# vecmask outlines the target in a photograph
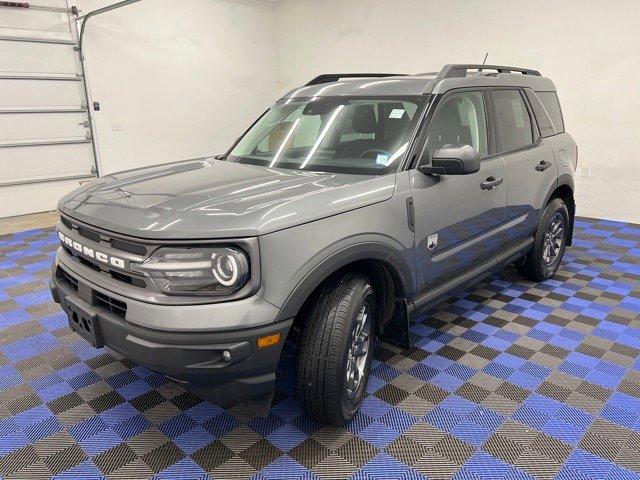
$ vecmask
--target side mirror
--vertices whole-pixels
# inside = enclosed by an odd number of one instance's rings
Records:
[[[478,172],[480,168],[480,155],[474,148],[468,145],[454,144],[447,144],[439,148],[433,156],[430,165],[422,165],[417,168],[424,174],[451,175],[461,175],[472,174]]]

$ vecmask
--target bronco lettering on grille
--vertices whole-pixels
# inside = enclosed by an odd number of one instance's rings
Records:
[[[97,251],[82,244],[68,237],[62,233],[58,232],[59,239],[63,245],[74,250],[83,255],[96,260],[99,262],[119,268],[124,269],[125,267],[125,261],[122,259],[108,255],[102,252]]]

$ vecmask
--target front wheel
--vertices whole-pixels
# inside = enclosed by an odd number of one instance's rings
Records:
[[[567,244],[569,221],[569,214],[566,206],[561,198],[551,200],[544,210],[535,235],[533,248],[523,261],[517,265],[519,272],[528,279],[535,281],[542,281],[552,277],[560,265]]]
[[[363,275],[356,273],[344,273],[329,279],[324,286],[315,306],[303,328],[298,351],[298,396],[308,411],[320,422],[335,425],[342,425],[353,417],[359,408],[365,395],[372,357],[373,338],[376,307],[376,298],[370,281]]]

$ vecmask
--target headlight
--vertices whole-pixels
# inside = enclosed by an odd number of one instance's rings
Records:
[[[132,270],[146,275],[160,292],[170,295],[199,295],[203,296],[220,295],[229,295],[239,290],[247,283],[249,276],[249,261],[247,256],[241,249],[230,246],[221,247],[175,248],[160,248],[153,253],[150,258],[139,264],[131,264]]]

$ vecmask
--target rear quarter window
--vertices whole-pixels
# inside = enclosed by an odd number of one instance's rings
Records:
[[[540,99],[551,119],[557,133],[563,133],[565,130],[561,109],[556,92],[544,91],[540,91],[535,93]]]
[[[534,91],[530,89],[526,88],[525,93],[535,116],[542,137],[544,138],[552,136],[557,133],[553,123],[546,109]]]

